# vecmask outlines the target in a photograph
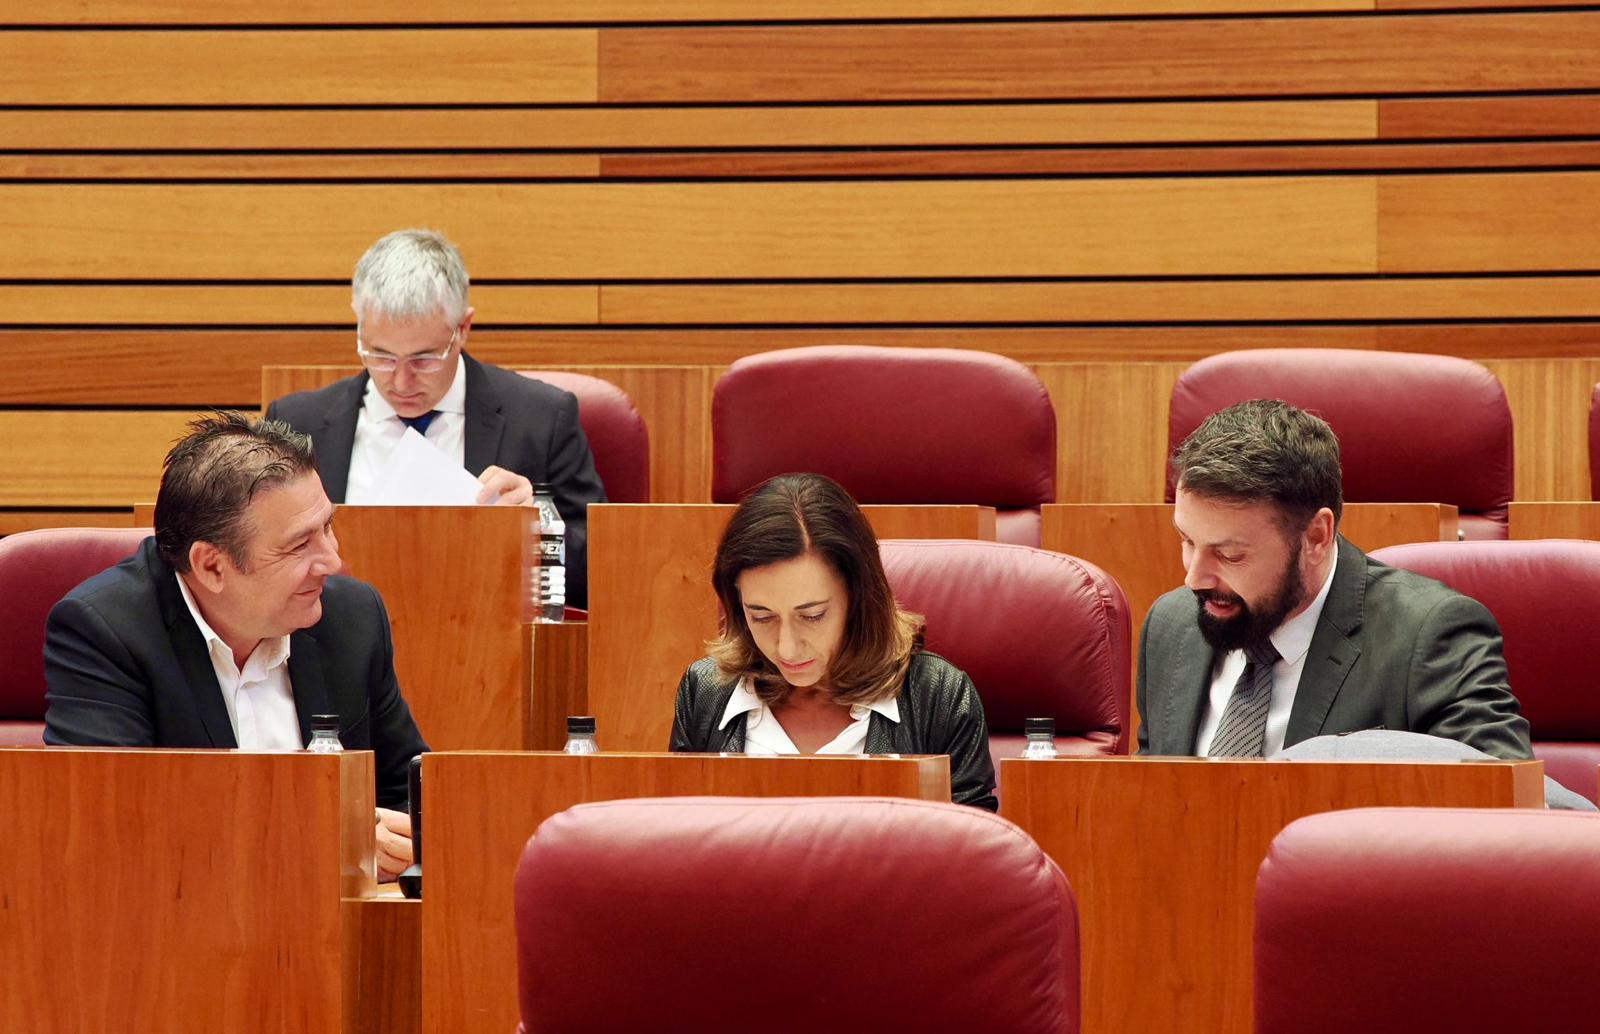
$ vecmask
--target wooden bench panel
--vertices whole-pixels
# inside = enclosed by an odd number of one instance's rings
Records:
[[[799,26],[605,30],[600,37],[600,98],[608,102],[710,102],[1018,98],[1283,96],[1581,89],[1600,85],[1600,13],[1574,11],[1551,13],[1286,18],[1007,24]]]
[[[37,105],[176,104],[399,104],[587,102],[596,99],[596,33],[588,29],[402,30],[112,31],[80,30],[0,31],[0,103]]]
[[[479,279],[747,278],[1168,275],[1177,274],[1370,273],[1376,270],[1374,182],[1371,177],[1112,180],[441,185],[0,185],[0,227],[10,244],[0,255],[0,278],[177,278],[346,279],[351,262],[380,234],[397,226],[427,224],[451,234]]]

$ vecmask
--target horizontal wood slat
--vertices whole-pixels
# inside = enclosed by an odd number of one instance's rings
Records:
[[[207,111],[175,110],[0,110],[0,139],[19,149],[120,150],[295,150],[542,149],[999,145],[1208,141],[1373,139],[1376,135],[1378,102],[1370,100],[1212,101],[1140,103],[1064,103],[738,107],[688,108],[667,106],[360,110],[274,109]],[[1476,116],[1501,132],[1518,117],[1513,110]],[[1426,124],[1432,114],[1411,120]],[[1557,116],[1544,113],[1540,125]]]
[[[0,507],[43,509],[58,507],[126,507],[155,498],[165,454],[182,433],[193,412],[160,410],[142,411],[0,411],[0,439],[8,444],[0,453]]]
[[[372,29],[352,32],[314,30],[245,32],[235,31],[0,31],[0,104],[63,105],[150,104],[347,104],[587,102],[596,99],[596,32],[587,29],[403,30]]]
[[[1568,96],[1411,98],[1377,100],[1379,136],[1384,139],[1568,136],[1591,136],[1600,134],[1600,95],[1576,95]]]
[[[361,180],[594,179],[602,169],[598,154],[527,154],[180,154],[93,154],[0,155],[0,180]]]
[[[114,510],[49,511],[29,510],[0,511],[0,537],[25,531],[49,528],[80,527],[135,527],[133,512],[130,508]]]
[[[0,185],[1,278],[192,278],[345,279],[353,261],[378,235],[397,226],[428,224],[453,236],[478,279],[754,278],[1356,273],[1376,270],[1374,182],[1369,177],[1133,180],[452,185]]]
[[[1579,319],[1600,317],[1600,274],[1581,275],[1251,280],[781,284],[625,284],[552,286],[474,285],[470,296],[476,311],[474,342],[505,338],[505,325],[803,325],[1220,322],[1262,322],[1511,319]],[[290,326],[311,325],[354,327],[346,285],[120,285],[53,283],[0,285],[0,325]],[[353,330],[313,346],[318,356],[348,346]],[[90,336],[54,339],[78,348],[116,339]]]
[[[1593,269],[1600,254],[1600,222],[1592,214],[1600,211],[1600,173],[1537,173],[1517,175],[1402,176],[1378,180],[1380,271],[1398,273],[1447,271]]]
[[[1600,86],[1600,14],[1590,12],[1539,13],[1088,22],[1074,23],[753,27],[606,30],[600,37],[600,99],[609,102],[711,102],[895,99],[1149,97],[1357,95],[1588,88]]]

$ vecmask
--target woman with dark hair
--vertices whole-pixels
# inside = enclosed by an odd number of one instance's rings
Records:
[[[725,628],[706,656],[688,669],[678,687],[671,750],[763,754],[949,754],[953,801],[995,810],[994,778],[982,705],[969,678],[945,660],[922,649],[922,620],[898,607],[889,588],[874,533],[855,501],[835,482],[816,474],[788,474],[771,479],[743,499],[722,535],[714,562],[713,583],[725,615]]]

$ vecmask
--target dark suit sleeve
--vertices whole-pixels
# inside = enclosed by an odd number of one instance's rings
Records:
[[[369,673],[368,701],[375,761],[376,798],[380,806],[401,810],[406,808],[408,793],[408,770],[411,759],[428,750],[399,688],[394,670],[394,655],[390,622],[380,596],[369,586],[364,586],[371,596],[376,611],[378,635],[382,638],[380,648],[374,651]]]
[[[577,399],[569,393],[563,393],[563,402],[555,414],[549,452],[545,463],[546,479],[551,485],[554,501],[565,523],[567,597],[569,605],[587,607],[587,508],[589,504],[606,502],[605,492],[595,468],[593,457],[580,423]]]
[[[1136,706],[1137,740],[1135,753],[1141,755],[1149,755],[1149,730],[1146,682],[1148,641],[1151,623],[1151,614],[1147,614],[1141,629],[1137,661],[1135,702]]]
[[[673,752],[692,752],[703,750],[703,746],[697,746],[692,741],[690,731],[694,726],[693,717],[693,707],[696,694],[696,681],[693,667],[685,671],[678,688],[674,708],[674,719],[668,749]]]
[[[998,801],[994,793],[995,779],[983,706],[971,679],[963,672],[953,669],[958,677],[949,689],[953,696],[947,737],[943,745],[933,750],[938,753],[947,753],[950,757],[952,802],[966,804],[998,812]]]
[[[1414,650],[1407,701],[1410,730],[1460,741],[1496,757],[1508,759],[1532,758],[1528,726],[1509,687],[1500,631],[1490,612],[1479,602],[1467,596],[1451,595],[1443,597],[1420,624]]]
[[[151,747],[156,743],[148,688],[131,653],[92,604],[83,599],[69,596],[55,605],[48,615],[44,651],[47,708],[45,743],[55,745]]]

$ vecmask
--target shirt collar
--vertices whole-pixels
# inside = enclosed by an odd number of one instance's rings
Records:
[[[449,387],[433,408],[438,413],[465,413],[465,353],[458,353],[456,372]],[[363,407],[371,418],[376,421],[398,419],[397,413],[382,395],[369,373],[363,399]]]
[[[1284,622],[1268,637],[1283,660],[1292,665],[1298,662],[1308,650],[1327,597],[1338,564],[1335,560],[1312,602],[1303,612]]]
[[[226,657],[229,663],[237,667],[232,650],[201,614],[194,596],[181,575],[174,573],[184,601],[204,640],[210,653],[214,656]],[[291,652],[290,637],[286,635],[261,641],[246,661],[247,666],[253,661],[258,661],[262,675],[287,662]]]
[[[752,711],[765,713],[766,705],[754,691],[748,678],[744,678],[739,681],[729,699],[718,725],[719,730],[724,728],[733,720]],[[869,712],[875,712],[898,724],[900,720],[898,705],[898,697],[894,696],[867,704],[858,704],[851,707],[851,717],[856,720],[866,717]]]

